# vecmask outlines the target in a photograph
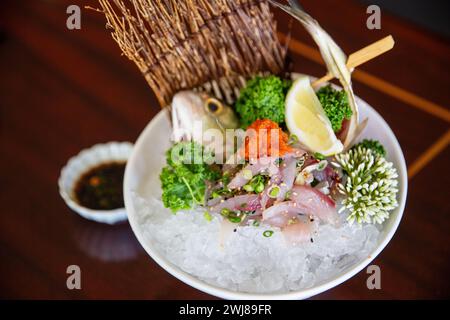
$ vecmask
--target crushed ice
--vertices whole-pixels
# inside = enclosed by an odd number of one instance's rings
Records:
[[[144,199],[135,195],[135,202],[139,218],[139,223],[146,240],[152,243],[161,254],[178,267],[210,284],[236,291],[255,293],[278,293],[304,289],[334,277],[347,268],[367,257],[372,249],[376,246],[380,231],[373,225],[349,225],[343,216],[343,222],[339,228],[328,225],[320,225],[313,242],[295,246],[286,244],[281,232],[276,232],[269,238],[263,236],[263,232],[271,228],[263,225],[258,227],[250,226],[239,227],[230,235],[221,247],[219,239],[221,217],[214,217],[212,221],[207,221],[203,216],[204,210],[181,211],[176,214],[171,214],[158,199]]]

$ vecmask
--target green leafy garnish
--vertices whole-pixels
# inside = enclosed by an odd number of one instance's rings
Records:
[[[285,80],[273,75],[265,77],[256,77],[247,82],[246,86],[241,90],[240,95],[235,105],[236,110],[240,117],[242,127],[246,128],[257,119],[269,119],[279,124],[285,123],[285,98],[288,90],[292,83],[290,80]]]
[[[167,151],[166,156],[167,165],[162,170],[160,177],[162,188],[162,200],[165,207],[169,208],[174,212],[183,209],[189,209],[197,205],[203,205],[205,202],[205,192],[206,186],[205,181],[214,181],[220,177],[220,173],[204,162],[210,155],[204,152],[203,147],[194,142],[183,142],[175,145]]]
[[[223,185],[225,186],[229,183],[231,179],[230,175],[231,174],[227,171],[223,173],[221,179],[219,180],[221,180]]]
[[[353,146],[352,148],[357,148],[360,146],[364,147],[365,148],[370,149],[376,153],[384,157],[386,156],[386,152],[385,149],[381,143],[377,140],[368,139],[364,139],[359,143]]]
[[[316,92],[316,94],[325,112],[331,123],[333,131],[337,132],[341,130],[343,119],[350,119],[352,115],[352,111],[348,101],[347,93],[343,90],[339,91],[332,88],[330,84],[326,86],[321,88]]]

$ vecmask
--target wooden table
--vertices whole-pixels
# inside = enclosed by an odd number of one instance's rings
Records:
[[[123,57],[105,29],[104,16],[82,9],[82,30],[70,31],[65,27],[66,7],[74,1],[9,1],[0,12],[1,34],[0,47],[1,163],[1,202],[3,206],[0,223],[0,298],[80,298],[209,299],[213,298],[182,283],[164,271],[142,250],[128,225],[111,227],[84,220],[70,211],[58,194],[57,180],[61,169],[68,159],[83,148],[105,141],[134,141],[159,109],[150,89],[135,67]],[[318,19],[348,54],[391,33],[397,43],[393,51],[354,72],[354,91],[376,108],[387,121],[398,137],[410,169],[410,180],[407,206],[399,229],[387,247],[373,262],[382,268],[382,290],[368,290],[366,286],[367,273],[363,271],[345,283],[314,298],[319,299],[442,298],[450,296],[450,260],[449,141],[450,137],[449,120],[450,47],[448,41],[382,12],[382,29],[375,31],[366,30],[366,8],[353,0],[302,0],[305,9]],[[326,71],[310,38],[299,25],[294,24],[293,39],[290,46],[296,71],[321,76]],[[82,272],[82,290],[67,290],[66,285],[66,267],[72,264],[80,265]],[[287,16],[277,12],[281,33],[287,30]]]

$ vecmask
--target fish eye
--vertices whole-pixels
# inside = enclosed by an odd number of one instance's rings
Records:
[[[214,114],[220,113],[221,112],[223,107],[222,103],[218,100],[213,98],[209,98],[206,102],[206,107],[208,111]]]

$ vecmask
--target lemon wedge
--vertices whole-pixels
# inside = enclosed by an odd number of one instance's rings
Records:
[[[322,107],[311,85],[308,77],[299,77],[293,84],[286,97],[285,113],[286,123],[290,133],[296,135],[300,143],[306,148],[313,152],[318,152],[326,156],[330,156],[343,151],[343,145],[333,132],[331,124]]]

